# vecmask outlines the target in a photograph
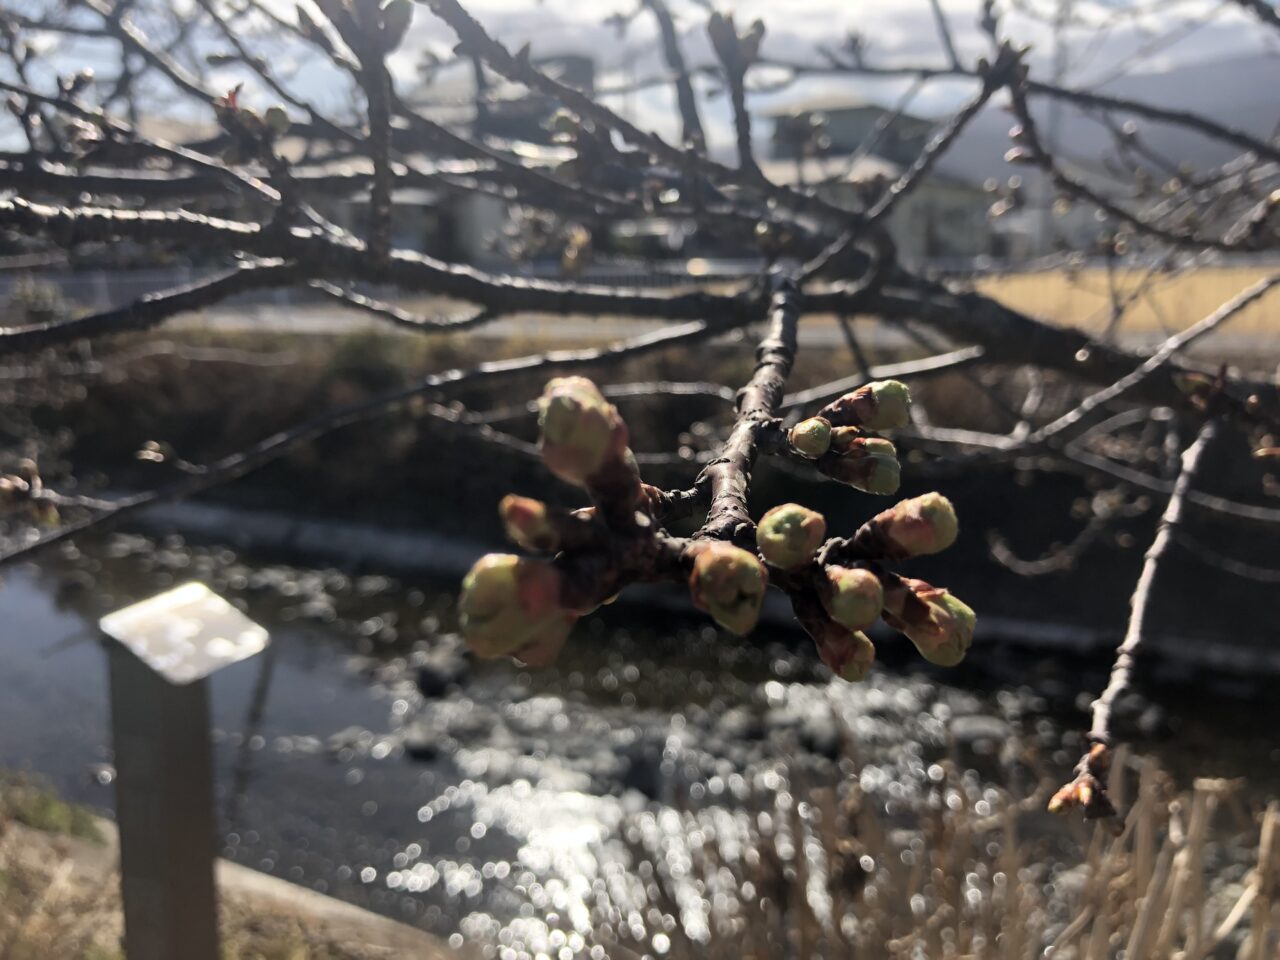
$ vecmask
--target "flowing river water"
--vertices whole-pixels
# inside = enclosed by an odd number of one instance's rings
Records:
[[[486,944],[492,957],[601,955],[600,931],[654,957],[708,939],[742,917],[764,881],[753,873],[762,836],[784,861],[809,865],[784,875],[804,890],[815,922],[829,922],[832,908],[819,879],[834,868],[811,821],[842,785],[854,781],[889,829],[902,832],[906,858],[918,810],[966,804],[979,812],[1033,793],[1042,778],[1063,776],[1080,752],[1081,695],[1102,683],[1104,666],[991,647],[974,648],[975,668],[946,674],[898,655],[860,686],[830,680],[794,633],[768,626],[750,643],[735,642],[692,615],[617,605],[583,622],[557,667],[539,671],[466,659],[451,632],[455,581],[349,573],[261,561],[220,548],[118,533],[5,573],[0,592],[0,767],[36,772],[69,797],[109,811],[112,796],[105,656],[94,626],[100,614],[187,580],[203,580],[270,629],[268,653],[217,673],[212,682],[218,812],[223,856],[461,941]],[[1246,700],[1247,688],[1208,679],[1129,704],[1125,717],[1142,754],[1156,758],[1182,786],[1198,775],[1248,776],[1255,795],[1274,795],[1280,761],[1274,708]],[[1067,874],[1088,832],[1029,808],[1024,829],[1044,842],[1047,884]],[[874,877],[874,856],[854,857]]]

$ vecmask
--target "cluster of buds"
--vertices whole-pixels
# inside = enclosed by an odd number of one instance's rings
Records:
[[[239,164],[254,159],[267,159],[271,154],[275,141],[289,131],[291,121],[285,108],[276,104],[261,113],[239,103],[243,84],[238,84],[225,95],[216,99],[214,105],[216,116],[220,125],[230,137],[230,143],[222,150],[222,157],[229,164]]]
[[[874,431],[895,429],[908,424],[911,399],[908,388],[898,380],[873,382],[839,398],[814,416],[798,423],[789,431],[787,439],[791,451],[807,459],[814,460],[819,471],[825,475],[867,493],[888,496],[896,492],[900,484],[901,468],[894,445],[889,441],[874,435]]]
[[[946,590],[918,580],[899,577],[883,568],[880,561],[934,553],[955,542],[958,526],[952,504],[938,493],[930,493],[898,503],[870,520],[849,540],[823,543],[827,525],[821,515],[798,504],[785,504],[768,511],[757,526],[756,543],[760,554],[769,565],[780,570],[781,585],[791,593],[798,620],[815,641],[821,659],[844,679],[862,679],[874,658],[874,646],[863,633],[879,619],[907,636],[926,660],[937,665],[954,666],[963,659],[972,642],[976,620],[973,610]]]
[[[591,548],[610,527],[620,536],[639,536],[650,532],[639,520],[648,505],[623,420],[592,381],[578,376],[550,380],[539,402],[540,449],[547,469],[566,482],[587,489],[597,506],[569,512],[555,510],[539,500],[513,495],[503,498],[498,509],[507,537],[528,552],[559,555],[549,560],[521,558],[510,554],[489,554],[478,561],[465,578],[459,608],[462,630],[471,648],[482,658],[513,656],[530,665],[543,665],[555,658],[577,619],[611,597],[614,591],[606,579],[585,589],[567,570],[573,565],[561,561],[581,548]]]
[[[480,657],[514,656],[529,664],[546,664],[560,651],[577,619],[614,597],[627,582],[686,576],[692,602],[730,632],[744,636],[756,628],[770,582],[789,594],[798,619],[814,640],[819,655],[838,677],[851,681],[864,679],[875,660],[875,646],[864,632],[879,619],[906,635],[928,662],[950,666],[961,662],[971,644],[975,625],[974,611],[944,589],[887,571],[885,563],[938,552],[953,544],[959,529],[952,503],[936,492],[902,501],[865,522],[851,538],[827,540],[827,520],[816,511],[792,502],[769,509],[755,526],[755,550],[712,537],[680,540],[663,533],[656,521],[671,495],[642,484],[624,420],[591,380],[573,376],[550,380],[539,402],[540,451],[546,467],[562,480],[586,490],[595,505],[574,511],[557,510],[535,499],[509,494],[498,507],[508,538],[524,550],[551,556],[542,560],[495,553],[480,559],[464,580],[460,608],[463,633]],[[887,381],[868,385],[831,403],[820,415],[795,426],[787,437],[791,449],[829,468],[848,483],[879,493],[891,493],[898,486],[898,460],[892,443],[869,432],[907,423],[910,397],[902,383]]]
[[[1111,752],[1106,744],[1098,742],[1093,744],[1077,766],[1074,779],[1054,793],[1047,806],[1048,812],[1056,814],[1065,814],[1074,809],[1081,809],[1086,819],[1090,819],[1115,816],[1116,810],[1106,791],[1111,762]]]

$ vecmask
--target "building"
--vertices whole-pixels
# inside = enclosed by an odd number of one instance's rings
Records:
[[[773,123],[769,159],[760,165],[765,175],[779,183],[812,189],[831,203],[851,209],[866,209],[912,165],[934,132],[936,123],[904,113],[895,116],[885,108],[862,101],[830,97],[814,99],[765,114]],[[984,256],[1005,256],[1003,237],[992,229],[987,215],[991,200],[981,186],[935,170],[892,209],[887,226],[903,262],[912,266],[960,264]]]

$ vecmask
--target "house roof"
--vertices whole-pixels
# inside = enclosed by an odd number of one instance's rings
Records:
[[[805,158],[797,169],[797,161],[792,158],[769,159],[760,162],[761,171],[773,182],[791,186],[801,183],[810,186],[824,182],[845,183],[859,183],[881,178],[892,181],[897,179],[906,171],[906,166],[873,154],[854,159],[849,154],[829,154],[823,156]],[[981,194],[981,187],[963,179],[934,171],[927,180]]]
[[[759,162],[762,172],[775,183],[791,185],[801,182],[810,185],[825,181],[842,182],[859,182],[879,178],[895,179],[904,171],[902,166],[879,156],[869,155],[854,160],[850,155],[835,154],[806,158],[798,164],[795,159],[772,159]]]
[[[815,113],[834,113],[864,111],[879,114],[887,114],[893,112],[893,108],[868,101],[846,92],[831,91],[781,105],[762,111],[762,116],[775,120]],[[931,126],[936,122],[903,111],[895,122]]]

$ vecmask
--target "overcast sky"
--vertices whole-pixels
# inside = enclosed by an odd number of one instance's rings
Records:
[[[1070,82],[1089,86],[1128,72],[1160,72],[1184,63],[1266,53],[1280,55],[1280,34],[1263,26],[1234,3],[1211,0],[1076,0],[1070,5],[1078,25],[1063,33]],[[868,38],[870,62],[885,65],[945,62],[929,0],[741,0],[720,8],[734,11],[740,25],[761,17],[768,27],[764,47],[767,56],[813,62],[819,45],[839,45],[851,30]],[[601,83],[648,76],[662,69],[651,15],[637,16],[622,39],[605,22],[611,13],[634,11],[638,0],[474,0],[467,8],[511,48],[530,41],[535,56],[569,52],[594,54],[603,69],[615,71]],[[754,106],[764,108],[802,101],[814,95],[847,94],[885,103],[895,102],[908,85],[902,81],[868,81],[844,77],[805,81],[776,94],[754,98]],[[1058,0],[1026,0],[1016,5],[1044,16],[1010,12],[1003,17],[1005,34],[1033,47],[1033,64],[1042,77],[1051,70],[1054,33],[1047,21]],[[427,49],[447,53],[455,41],[441,23],[420,7],[410,37],[395,59],[398,74],[408,80]],[[962,59],[969,63],[987,51],[989,44],[977,25],[982,0],[942,0],[943,9]],[[633,119],[668,136],[679,127],[669,89],[619,100]],[[668,0],[677,15],[690,64],[711,62],[712,56],[705,35],[706,10],[689,0]],[[970,93],[965,84],[938,81],[924,87],[912,102],[912,111],[924,115],[942,115]],[[731,141],[726,107],[706,107],[713,144],[725,150]],[[1136,16],[1115,16],[1137,10],[1147,11]]]
[[[1269,55],[1277,66],[1268,89],[1280,88],[1280,32],[1264,27],[1232,0],[1069,0],[1076,25],[1062,34],[1067,55],[1067,80],[1074,85],[1097,86],[1118,75],[1161,72],[1187,63]],[[758,16],[766,22],[765,56],[820,63],[819,46],[840,46],[852,30],[867,38],[869,63],[884,65],[945,64],[929,0],[742,0],[719,8],[733,11],[743,27]],[[606,22],[611,14],[634,12],[640,0],[471,0],[466,5],[494,34],[514,49],[530,41],[534,56],[584,52],[596,58],[602,88],[664,72],[652,15],[642,11],[621,38]],[[754,111],[793,104],[815,96],[850,96],[888,105],[898,102],[910,81],[831,77],[801,81],[781,91],[751,98]],[[1050,77],[1055,35],[1047,22],[1061,0],[1002,0],[1004,34],[1033,48],[1032,67],[1039,77]],[[420,65],[428,51],[447,56],[455,43],[452,33],[422,5],[416,5],[411,32],[391,62],[402,92],[420,84]],[[325,107],[352,102],[342,74],[327,64],[289,62],[290,52],[272,50],[273,62],[296,90]],[[678,135],[679,121],[669,85],[616,99],[610,103],[637,123],[670,138]],[[982,0],[940,0],[962,60],[970,65],[989,45],[977,25]],[[668,0],[683,38],[688,61],[695,66],[713,61],[705,34],[706,8],[694,0]],[[969,83],[937,80],[920,89],[909,106],[912,113],[934,117],[944,115],[973,92]],[[732,153],[731,121],[723,96],[703,105],[704,119],[714,151]],[[97,58],[115,51],[73,43],[45,61],[46,70],[64,71],[69,63],[98,66]],[[246,100],[256,103],[262,96],[244,71],[207,68],[204,77],[212,89],[229,88],[247,77]],[[34,14],[62,7],[62,0],[15,0],[16,6]],[[153,110],[179,111],[168,87],[157,89]],[[287,19],[294,19],[296,0],[270,0]],[[757,69],[753,83],[770,79]],[[1116,13],[1146,11],[1136,16],[1116,17]],[[1264,61],[1263,80],[1271,72]]]

